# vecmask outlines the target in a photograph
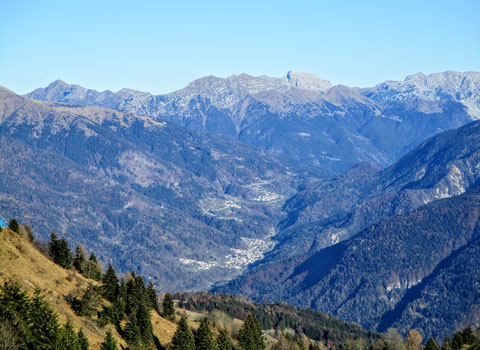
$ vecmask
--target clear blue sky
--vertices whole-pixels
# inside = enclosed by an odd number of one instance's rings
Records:
[[[284,76],[288,70],[310,72],[337,83],[353,86],[371,86],[388,79],[403,80],[406,75],[421,71],[427,74],[447,70],[480,71],[480,1],[476,0],[394,0],[371,1],[365,0],[293,1],[229,1],[133,1],[42,1],[0,0],[0,84],[19,93],[25,93],[58,79],[99,90],[109,89],[114,91],[126,87],[157,93],[169,92],[183,87],[192,80],[207,75],[227,76],[244,72],[253,75]]]

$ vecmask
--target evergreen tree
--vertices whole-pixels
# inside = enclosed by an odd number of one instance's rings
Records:
[[[188,325],[186,318],[182,316],[179,322],[175,333],[172,339],[172,350],[195,350],[195,341],[192,333]]]
[[[212,350],[216,349],[216,345],[209,325],[207,319],[203,319],[205,320],[202,320],[196,334],[195,339],[195,346],[196,350]]]
[[[117,299],[119,291],[118,280],[116,273],[111,264],[109,264],[106,272],[102,279],[103,284],[102,289],[102,293],[103,297],[111,302],[113,302]]]
[[[217,339],[217,350],[232,350],[232,347],[231,340],[228,335],[224,330],[221,330],[219,335]]]
[[[57,342],[59,330],[58,318],[57,315],[49,305],[41,294],[39,288],[35,292],[29,307],[29,323],[31,326],[32,344],[34,349],[51,349]]]
[[[19,225],[16,219],[15,218],[11,218],[13,219],[10,219],[8,226],[10,230],[15,231],[13,232],[19,233],[19,229],[20,229]]]
[[[78,333],[78,340],[79,350],[89,350],[89,344],[88,340],[85,335],[82,328]]]
[[[433,338],[429,338],[424,347],[424,350],[439,350],[439,348],[434,339]]]
[[[173,299],[170,293],[167,293],[164,298],[162,304],[162,313],[163,317],[172,320],[176,319],[175,318],[175,306],[173,300]]]
[[[452,343],[452,350],[461,350],[463,345],[464,344],[463,339],[461,332],[456,332],[454,335]]]
[[[153,328],[151,322],[151,318],[149,306],[146,299],[139,305],[136,316],[137,321],[140,331],[142,343],[146,346],[152,344],[153,340]]]
[[[30,306],[30,300],[27,294],[21,290],[18,284],[5,283],[4,285],[0,287],[0,320],[3,326],[3,328],[7,330],[9,335],[15,335],[16,337],[12,338],[12,342],[16,339],[27,342],[31,341],[32,337],[30,329],[31,324],[28,319]]]
[[[67,321],[67,322],[62,328],[59,332],[58,340],[56,348],[60,350],[60,349],[65,350],[80,350],[79,345],[77,334],[76,334],[70,321]]]
[[[158,310],[158,303],[157,294],[152,281],[151,280],[147,288],[147,293],[150,303],[150,305],[151,309]]]
[[[265,345],[262,336],[262,331],[259,322],[253,314],[249,314],[246,319],[239,332],[238,340],[241,347],[246,350],[265,350]]]
[[[86,273],[86,269],[87,265],[86,256],[85,252],[81,244],[77,244],[76,250],[74,258],[73,265],[78,272],[83,275]]]
[[[123,337],[128,344],[133,347],[138,347],[139,344],[141,339],[141,333],[135,318],[131,317],[127,322],[127,323],[123,332]]]
[[[107,332],[106,336],[100,347],[101,350],[118,350],[116,342],[111,332]]]
[[[66,269],[71,269],[73,261],[73,256],[67,242],[64,237],[58,241],[57,242],[57,249],[58,249],[56,254],[54,257],[54,262]]]
[[[56,255],[57,255],[58,249],[58,238],[55,232],[56,231],[52,231],[50,235],[49,249],[49,253],[50,257],[54,260]]]
[[[447,334],[444,339],[444,341],[441,348],[443,350],[452,350],[452,344],[449,335]]]
[[[461,333],[462,333],[462,337],[464,345],[465,344],[472,345],[475,343],[476,339],[476,338],[471,327],[472,326],[468,326],[464,328]]]
[[[97,260],[96,256],[92,253],[89,258],[87,266],[87,276],[85,277],[90,278],[99,281],[101,281],[102,277],[102,270]]]

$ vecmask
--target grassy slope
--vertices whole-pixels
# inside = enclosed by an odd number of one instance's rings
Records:
[[[90,343],[92,349],[98,349],[100,344],[103,340],[107,331],[111,331],[119,344],[126,345],[118,333],[112,325],[108,325],[101,330],[93,321],[85,317],[78,317],[69,306],[64,298],[69,293],[84,288],[90,283],[99,283],[88,279],[75,272],[66,270],[55,264],[38,251],[32,244],[7,228],[3,228],[0,234],[0,283],[2,284],[7,281],[18,282],[31,296],[36,288],[40,288],[49,303],[59,315],[59,320],[63,323],[69,319],[77,330],[83,329]],[[169,343],[176,328],[176,324],[159,316],[157,312],[152,311],[152,322],[154,333],[159,339],[162,344]]]

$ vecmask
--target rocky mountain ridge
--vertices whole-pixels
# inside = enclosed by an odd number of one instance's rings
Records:
[[[168,121],[198,131],[205,131],[233,138],[246,144],[282,154],[312,166],[339,173],[343,172],[361,161],[367,161],[385,168],[427,138],[439,132],[456,128],[478,118],[479,93],[478,88],[480,80],[477,73],[444,72],[429,76],[421,85],[419,76],[409,77],[403,82],[387,82],[374,88],[361,89],[338,85],[334,86],[329,82],[309,74],[289,72],[286,77],[278,78],[264,76],[254,77],[244,74],[222,78],[211,76],[197,79],[184,88],[168,94],[155,96],[129,90],[97,92],[57,81],[44,89],[38,89],[26,95],[31,98],[80,105],[99,105],[153,118],[159,121]]]

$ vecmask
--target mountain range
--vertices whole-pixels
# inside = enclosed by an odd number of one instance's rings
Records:
[[[73,244],[80,243],[102,255],[104,264],[112,262],[118,271],[134,270],[152,279],[159,290],[209,290],[244,294],[256,300],[283,300],[333,314],[371,329],[383,331],[392,326],[406,332],[411,328],[420,328],[424,336],[438,336],[469,324],[479,325],[477,261],[478,182],[480,175],[480,86],[480,73],[443,72],[426,76],[420,73],[407,77],[404,82],[388,81],[367,89],[335,85],[311,74],[290,72],[284,78],[242,75],[221,78],[210,76],[196,80],[183,89],[162,96],[128,89],[100,92],[58,81],[23,96],[0,88],[0,217],[17,217],[32,226],[38,237],[45,239],[52,229]]]
[[[360,324],[369,329],[383,331],[392,326],[406,333],[409,329],[420,328],[426,338],[452,332],[465,322],[479,324],[480,310],[478,303],[480,296],[477,252],[479,219],[478,215],[480,174],[480,120],[458,129],[442,133],[428,140],[387,169],[378,171],[364,163],[340,177],[311,188],[306,188],[290,199],[290,226],[275,237],[279,242],[273,251],[243,274],[226,285],[217,287],[215,291],[240,293],[261,300],[285,300],[292,303],[312,307]]]
[[[286,77],[278,78],[265,76],[255,77],[244,74],[222,78],[209,76],[194,81],[181,90],[163,95],[157,95],[126,89],[114,93],[110,91],[99,92],[57,80],[45,88],[39,88],[25,96],[29,98],[78,105],[99,105],[171,122],[198,131],[205,131],[230,137],[249,145],[276,152],[313,166],[339,173],[347,170],[359,162],[368,161],[381,167],[388,166],[426,139],[441,131],[456,128],[480,117],[480,74],[475,72],[447,72],[429,75],[418,74],[407,77],[404,82],[387,81],[373,88],[352,88],[341,85],[335,85],[311,74],[289,72]]]

